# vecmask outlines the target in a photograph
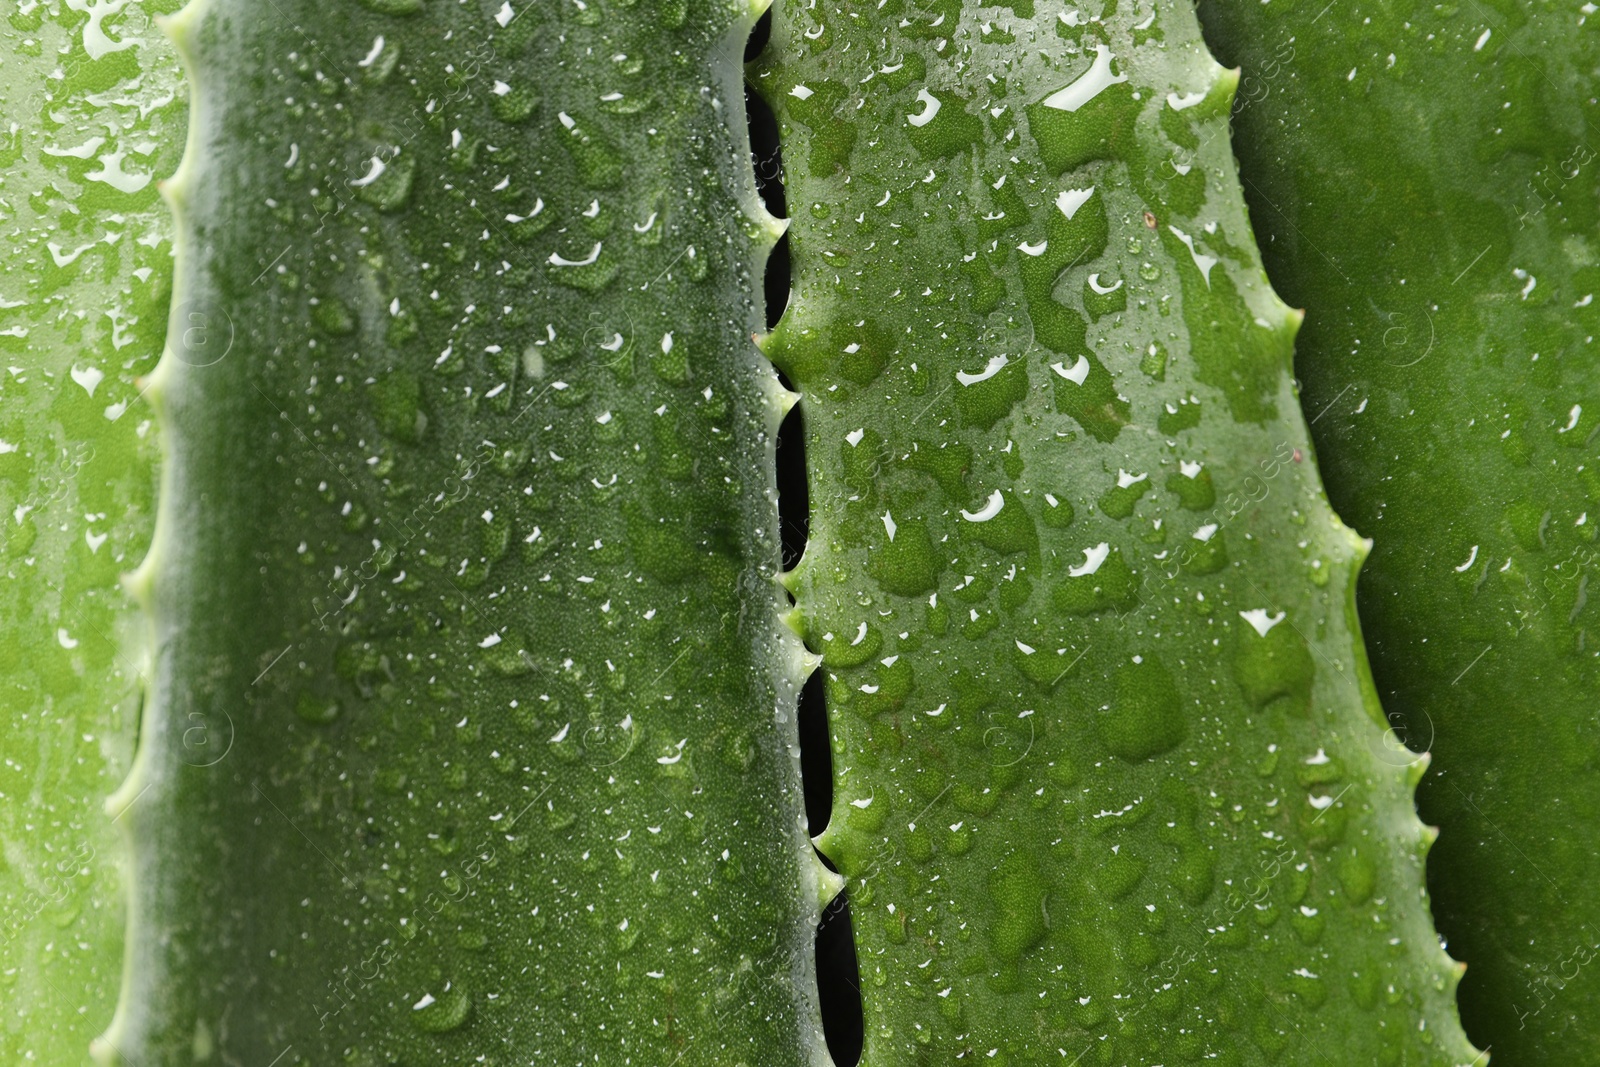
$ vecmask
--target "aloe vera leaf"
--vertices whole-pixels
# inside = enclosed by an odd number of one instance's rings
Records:
[[[231,351],[194,359],[176,322],[149,394],[162,420],[164,459],[156,542],[132,584],[150,606],[159,649],[134,772],[122,790],[137,860],[124,995],[99,1055],[125,1063],[820,1063],[810,944],[823,880],[804,834],[792,710],[805,650],[781,625],[772,435],[789,398],[752,342],[751,280],[778,227],[757,214],[742,117],[740,49],[756,13],[743,4],[609,5],[201,0],[169,23],[193,82],[194,117],[182,166],[165,188],[178,220],[176,302],[234,329]],[[192,760],[183,740],[195,728],[229,740],[220,759]]]
[[[1600,518],[1600,472],[1595,469],[1597,307],[1596,208],[1592,13],[1539,2],[1509,9],[1336,7],[1207,3],[1204,21],[1223,55],[1243,65],[1253,98],[1237,116],[1238,148],[1272,276],[1288,295],[1310,309],[1298,365],[1331,496],[1341,513],[1376,544],[1358,596],[1380,693],[1416,748],[1431,747],[1438,762],[1418,792],[1421,814],[1443,830],[1429,869],[1439,930],[1469,967],[1459,993],[1471,1036],[1509,1064],[1600,1063],[1600,916],[1593,828],[1600,819],[1594,696],[1600,684],[1592,641],[1595,518]]]
[[[159,353],[171,281],[170,223],[152,181],[177,163],[186,104],[176,57],[149,18],[172,5],[98,6],[34,3],[8,5],[0,33],[0,275],[0,711],[0,1061],[8,1063],[86,1063],[90,1040],[112,1016],[120,968],[124,916],[118,835],[100,810],[131,762],[137,707],[139,614],[117,581],[144,553],[152,526],[155,446],[148,414],[135,404],[137,376],[151,370]]]
[[[795,282],[788,311],[763,346],[803,393],[813,508],[806,555],[787,579],[799,597],[796,624],[822,655],[834,737],[836,805],[819,845],[845,876],[857,935],[869,1066],[951,1061],[957,1054],[990,1063],[1468,1063],[1451,994],[1459,972],[1435,939],[1422,887],[1429,833],[1411,809],[1420,763],[1387,733],[1368,675],[1352,603],[1363,544],[1326,505],[1288,369],[1298,317],[1272,293],[1258,259],[1225,136],[1236,79],[1209,57],[1188,4],[1108,4],[1103,11],[1023,1],[1006,10],[941,0],[841,11],[779,0],[769,61],[754,76],[781,119]]]

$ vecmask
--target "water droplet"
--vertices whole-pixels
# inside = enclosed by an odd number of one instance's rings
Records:
[[[445,1033],[458,1029],[466,1021],[471,1009],[471,999],[464,990],[447,981],[438,993],[424,993],[410,1008],[412,1025],[426,1033]]]
[[[1187,735],[1187,724],[1183,716],[1181,699],[1170,672],[1154,657],[1141,657],[1118,668],[1115,679],[1115,698],[1110,707],[1101,711],[1095,719],[1098,734],[1112,754],[1129,761],[1149,759],[1169,751],[1181,743]]]
[[[1043,941],[1048,931],[1047,884],[1033,856],[1019,850],[1006,856],[990,876],[989,885],[992,908],[989,935],[990,950],[1002,961],[1015,962],[1026,952]]]

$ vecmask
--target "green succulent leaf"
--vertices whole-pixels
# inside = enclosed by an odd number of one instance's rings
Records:
[[[1413,817],[1411,792],[1423,765],[1388,734],[1366,669],[1352,599],[1363,546],[1326,504],[1288,367],[1298,318],[1267,286],[1235,177],[1226,131],[1236,77],[1211,60],[1188,4],[988,7],[930,0],[850,10],[779,0],[769,53],[752,77],[777,111],[784,136],[795,284],[787,313],[764,347],[804,393],[812,503],[810,543],[792,581],[807,642],[822,654],[834,737],[836,804],[820,845],[846,878],[860,958],[868,1066],[973,1060],[998,1063],[1467,1063],[1476,1055],[1459,1030],[1452,993],[1459,972],[1433,934],[1421,882],[1430,833]]]
[[[780,119],[794,222],[790,309],[759,346],[804,393],[812,521],[803,562],[780,577],[773,437],[793,401],[757,350],[759,271],[783,227],[759,206],[746,156],[739,59],[761,5],[742,1],[197,0],[159,29],[179,0],[27,0],[0,24],[0,224],[0,563],[0,1061],[59,1063],[119,1064],[825,1063],[811,952],[820,905],[847,886],[861,964],[866,1063],[1481,1063],[1469,1039],[1517,1062],[1589,1063],[1600,996],[1592,906],[1596,669],[1586,610],[1600,495],[1592,451],[1596,191],[1587,6],[1417,10],[1204,0],[1218,67],[1187,4],[778,0],[770,48],[749,73]],[[830,710],[836,795],[819,865],[805,839],[794,719],[797,688],[820,662]],[[1464,985],[1429,920],[1428,862],[1443,935],[1472,969]]]
[[[1470,1035],[1507,1064],[1600,1063],[1600,914],[1594,829],[1600,819],[1594,696],[1600,686],[1591,591],[1600,490],[1595,461],[1600,272],[1593,74],[1600,55],[1589,9],[1539,2],[1503,8],[1334,6],[1206,1],[1201,14],[1220,54],[1246,70],[1236,124],[1241,165],[1271,275],[1288,298],[1309,308],[1298,365],[1330,495],[1343,516],[1377,545],[1361,580],[1359,604],[1382,697],[1414,748],[1431,748],[1438,762],[1418,791],[1422,816],[1443,831],[1429,868],[1437,922],[1454,955],[1471,964],[1459,995]]]
[[[750,283],[777,231],[756,206],[740,114],[740,53],[755,14],[739,3],[569,5],[199,0],[170,24],[194,83],[194,119],[183,164],[166,189],[178,219],[177,293],[167,348],[148,394],[162,418],[164,460],[158,534],[134,584],[151,608],[157,654],[133,772],[118,796],[136,855],[126,985],[101,1058],[131,1065],[655,1062],[801,1064],[822,1059],[810,946],[825,875],[805,841],[792,709],[806,653],[781,623],[772,436],[789,399],[750,339],[758,320]],[[228,742],[217,758],[194,758],[194,731]],[[220,353],[189,325],[233,333]]]
[[[0,1004],[0,1063],[85,1064],[90,1040],[108,1020],[116,1000],[125,913],[118,831],[101,807],[129,769],[136,727],[142,647],[137,610],[119,586],[119,576],[144,556],[154,507],[154,443],[148,411],[138,402],[139,376],[150,372],[159,354],[171,284],[171,223],[158,198],[155,179],[175,166],[187,109],[177,58],[151,20],[177,4],[155,1],[89,13],[82,4],[10,4],[0,29],[0,210],[0,562]]]

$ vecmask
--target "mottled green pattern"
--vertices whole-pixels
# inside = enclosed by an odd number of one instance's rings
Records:
[[[869,1067],[918,1063],[1464,1064],[1475,1058],[1454,1017],[1455,968],[1434,938],[1421,886],[1427,835],[1410,806],[1419,765],[1385,733],[1361,653],[1350,594],[1363,546],[1329,511],[1310,457],[1288,366],[1296,318],[1267,287],[1238,191],[1225,131],[1235,80],[1209,58],[1188,4],[1109,3],[1101,10],[1019,0],[1005,8],[941,0],[849,4],[780,0],[770,64],[756,73],[783,126],[795,278],[791,307],[764,347],[804,392],[813,506],[811,540],[795,575],[797,623],[823,657],[833,726],[837,803],[821,845],[847,878],[860,953]]]
[[[135,771],[121,793],[137,856],[127,986],[101,1055],[128,1064],[801,1064],[821,1061],[810,950],[820,880],[802,828],[792,709],[804,649],[781,625],[771,439],[786,399],[751,341],[753,276],[776,229],[756,213],[741,116],[739,52],[754,13],[724,0],[668,4],[201,0],[172,24],[196,88],[185,164],[169,186],[180,229],[170,344],[149,393],[163,420],[166,458],[156,544],[134,584],[150,604],[159,648]],[[191,328],[226,333],[231,349],[191,345]]]
[[[119,575],[143,557],[152,526],[155,442],[149,413],[137,400],[136,377],[153,368],[160,349],[171,276],[170,220],[157,199],[155,177],[172,172],[181,148],[186,99],[175,53],[150,18],[177,5],[156,0],[135,4],[29,0],[0,7],[0,296],[0,1049],[0,1063],[86,1063],[90,1039],[109,1021],[116,999],[124,922],[119,835],[101,808],[130,766],[137,710],[138,611],[119,586]]]
[[[1309,312],[1297,363],[1332,500],[1352,526],[1376,541],[1359,599],[1383,702],[1419,748],[1432,745],[1436,770],[1419,789],[1421,815],[1442,829],[1429,869],[1439,930],[1469,967],[1459,994],[1470,1034],[1503,1064],[1600,1064],[1600,854],[1594,846],[1600,819],[1600,650],[1587,632],[1600,618],[1594,589],[1600,495],[1594,433],[1600,417],[1600,260],[1595,79],[1600,67],[1600,27],[1590,6],[1536,1],[1512,5],[1384,6],[1305,0],[1213,0],[1202,13],[1223,58],[1244,65],[1249,101],[1236,119],[1241,166],[1273,279]]]

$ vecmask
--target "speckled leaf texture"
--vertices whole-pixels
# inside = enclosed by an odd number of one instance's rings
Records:
[[[1600,822],[1600,737],[1596,721],[1595,567],[1600,478],[1595,459],[1600,273],[1595,81],[1600,62],[1599,30],[1588,7],[1542,3],[1457,7],[1230,3],[1206,3],[1201,14],[1223,57],[1244,67],[1249,98],[1236,120],[1241,168],[1273,281],[1309,311],[1297,363],[1333,503],[1376,546],[1360,585],[1359,605],[1382,698],[1416,748],[1432,747],[1435,767],[1418,792],[1422,816],[1442,829],[1429,869],[1439,930],[1468,969],[1459,993],[1470,1036],[1504,1064],[1600,1064],[1600,909],[1594,829]]]
[[[153,515],[155,443],[150,413],[137,399],[136,377],[151,370],[159,354],[171,281],[171,226],[154,181],[177,165],[187,105],[176,55],[150,18],[177,5],[29,1],[0,7],[0,254],[0,1063],[85,1064],[90,1039],[109,1021],[116,999],[125,919],[118,833],[101,808],[130,767],[137,716],[141,647],[138,611],[117,580],[145,554]]]
[[[782,122],[795,282],[786,316],[763,346],[802,391],[812,492],[811,540],[791,582],[806,640],[824,656],[837,796],[821,846],[846,878],[860,953],[868,1067],[930,1063],[1469,1064],[1475,1057],[1455,1018],[1456,967],[1440,948],[1422,887],[1428,834],[1411,807],[1419,764],[1386,731],[1362,655],[1351,590],[1364,547],[1326,505],[1289,369],[1297,317],[1268,288],[1238,189],[1225,126],[1237,80],[1210,58],[1189,5],[1118,0],[1099,8],[1020,0],[1007,8],[946,0],[855,4],[779,0],[769,62],[754,77]]]
[[[772,435],[788,400],[753,341],[755,275],[778,228],[757,211],[741,113],[741,50],[755,12],[717,0],[673,4],[199,0],[168,24],[193,82],[193,115],[182,166],[165,188],[179,222],[172,331],[147,395],[162,418],[164,460],[156,541],[132,584],[152,610],[156,656],[134,770],[118,796],[136,855],[126,982],[116,1018],[96,1049],[107,1064],[819,1064],[823,1061],[810,949],[823,879],[805,838],[792,708],[806,653],[781,623]],[[191,346],[188,323],[232,331],[229,350]]]

